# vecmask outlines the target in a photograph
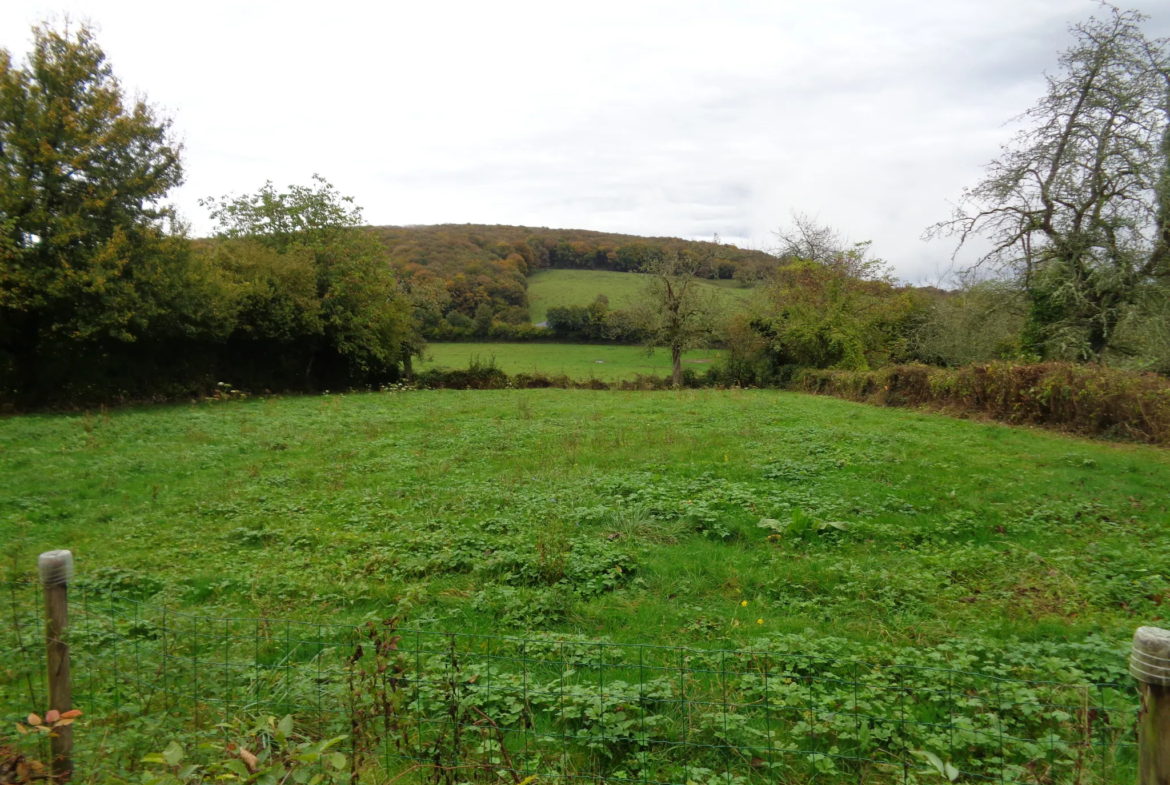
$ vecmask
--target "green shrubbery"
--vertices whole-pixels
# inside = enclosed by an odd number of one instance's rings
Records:
[[[218,226],[218,241],[193,245],[164,199],[183,179],[181,147],[164,119],[141,97],[130,101],[86,24],[74,29],[34,28],[33,48],[25,65],[14,66],[7,51],[0,51],[0,398],[34,404],[164,398],[211,393],[224,378],[251,391],[392,382],[417,345],[411,302],[400,288],[378,239],[361,229],[361,211],[318,176],[314,185],[278,193],[269,182],[254,195],[205,202]]]

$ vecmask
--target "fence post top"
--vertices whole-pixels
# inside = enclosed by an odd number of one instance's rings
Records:
[[[1170,686],[1170,630],[1154,627],[1142,626],[1135,631],[1129,666],[1129,671],[1132,676],[1143,683],[1161,686]]]
[[[43,585],[62,585],[67,584],[73,579],[73,557],[70,550],[54,550],[40,554],[38,561],[39,578]]]

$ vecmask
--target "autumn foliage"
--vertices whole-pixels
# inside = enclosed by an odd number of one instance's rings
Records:
[[[929,406],[960,414],[977,414],[1008,423],[1046,426],[1083,434],[1127,438],[1155,444],[1170,444],[1170,380],[1155,374],[1129,372],[1096,365],[1061,363],[1024,364],[1001,362],[947,369],[918,365],[898,365],[871,371],[804,370],[796,376],[792,386],[804,391],[890,406]]]

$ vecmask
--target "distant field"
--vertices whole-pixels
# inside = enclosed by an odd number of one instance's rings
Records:
[[[643,274],[603,271],[581,270],[548,270],[535,273],[528,280],[529,307],[533,324],[545,321],[547,309],[551,307],[571,305],[586,305],[595,300],[600,293],[607,296],[613,309],[626,308],[635,301],[645,281]],[[755,289],[742,287],[738,282],[728,280],[704,281],[703,283],[725,291],[729,304],[743,303]]]
[[[668,375],[671,370],[670,354],[660,350],[648,357],[641,348],[630,346],[533,343],[435,343],[427,348],[433,360],[417,364],[420,370],[437,367],[466,368],[473,356],[484,362],[494,357],[497,366],[509,374],[540,372],[551,375],[565,374],[575,379],[596,378],[609,381],[634,378],[635,374]],[[722,354],[722,350],[701,350],[684,354],[684,366],[704,371]]]

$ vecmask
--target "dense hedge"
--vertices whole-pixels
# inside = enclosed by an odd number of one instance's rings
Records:
[[[464,342],[502,342],[506,343],[553,342],[560,340],[552,330],[527,323],[512,324],[495,321],[487,332],[477,330],[474,326],[458,327],[441,320],[440,322],[426,331],[426,340],[441,343]]]
[[[1156,444],[1170,443],[1170,381],[1161,376],[1118,370],[1098,365],[1077,365],[1065,363],[1022,364],[1003,362],[944,369],[921,365],[901,365],[865,372],[806,370],[797,373],[789,387],[811,393],[825,394],[887,406],[923,405],[980,414],[1008,423],[1042,425],[1089,435],[1129,438]]]
[[[519,373],[511,376],[490,363],[480,363],[474,360],[468,369],[435,369],[418,374],[414,382],[417,387],[425,389],[487,390],[494,389],[546,389],[551,388],[605,390],[613,389],[630,390],[663,390],[671,388],[671,380],[663,377],[636,375],[636,379],[610,383],[597,379],[575,380],[565,375],[555,375]],[[684,375],[684,387],[703,387],[703,377],[688,368]]]

